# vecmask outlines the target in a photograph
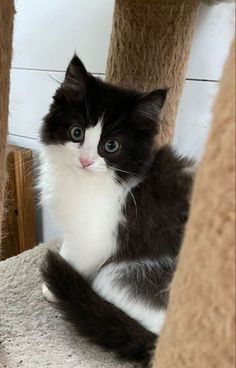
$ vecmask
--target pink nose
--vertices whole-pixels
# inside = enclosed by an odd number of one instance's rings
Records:
[[[80,162],[83,167],[84,168],[90,166],[93,162],[91,160],[83,158],[80,158]]]

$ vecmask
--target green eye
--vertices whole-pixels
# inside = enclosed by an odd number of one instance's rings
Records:
[[[70,131],[70,136],[73,141],[76,142],[80,141],[83,137],[84,134],[82,129],[80,127],[76,126],[74,126]]]
[[[119,142],[118,142],[115,140],[110,140],[106,142],[104,146],[105,151],[108,153],[114,153],[118,150],[120,146]]]

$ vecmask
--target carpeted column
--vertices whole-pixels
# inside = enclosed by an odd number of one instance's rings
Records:
[[[177,271],[173,281],[167,320],[158,344],[154,366],[156,368],[214,368],[218,367],[231,368],[235,366],[235,210],[235,45],[233,45],[224,72],[220,92],[215,104],[212,130],[206,147],[206,151],[197,174],[192,203],[191,213]]]
[[[164,143],[170,141],[173,134],[178,104],[182,90],[187,63],[191,44],[195,21],[200,2],[200,0],[149,0],[145,1],[141,0],[116,0],[113,19],[113,26],[108,57],[106,75],[107,80],[114,84],[128,87],[132,87],[147,91],[158,88],[170,88],[168,96],[163,112],[163,119],[162,130],[160,136],[160,142]]]
[[[12,37],[13,29],[14,7],[14,0],[1,0],[0,3],[0,240],[1,238],[1,223],[3,212],[3,207],[4,195],[6,179],[5,164],[6,158],[6,146],[8,119],[9,86],[9,81],[10,69],[12,54]]]

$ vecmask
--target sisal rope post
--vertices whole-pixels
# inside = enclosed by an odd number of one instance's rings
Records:
[[[235,43],[231,49],[230,55],[225,67],[220,92],[216,100],[213,115],[213,125],[206,148],[205,154],[200,165],[196,178],[190,215],[176,273],[172,284],[167,319],[157,347],[153,368],[211,368],[218,367],[231,368],[235,366]]]
[[[113,84],[145,91],[161,88],[169,88],[168,96],[163,110],[161,131],[158,137],[159,144],[167,143],[172,140],[178,106],[184,82],[185,73],[188,61],[196,17],[201,0],[158,0],[150,0],[146,1],[140,0],[116,0],[113,19],[113,24],[107,63],[106,75],[106,79]]]

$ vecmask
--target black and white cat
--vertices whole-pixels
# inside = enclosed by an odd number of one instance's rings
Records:
[[[56,92],[49,113],[45,118],[41,133],[42,147],[41,159],[42,163],[41,176],[42,200],[52,209],[55,221],[60,227],[63,240],[60,254],[49,252],[41,269],[45,283],[42,290],[49,300],[56,301],[56,305],[72,323],[80,333],[99,345],[116,352],[119,356],[132,361],[148,362],[163,324],[168,300],[168,288],[174,272],[188,212],[193,177],[188,173],[191,162],[177,156],[169,146],[156,150],[154,141],[158,133],[160,112],[165,100],[166,90],[156,90],[150,93],[142,93],[115,87],[96,78],[88,73],[78,57],[74,56],[68,67],[64,81]]]

